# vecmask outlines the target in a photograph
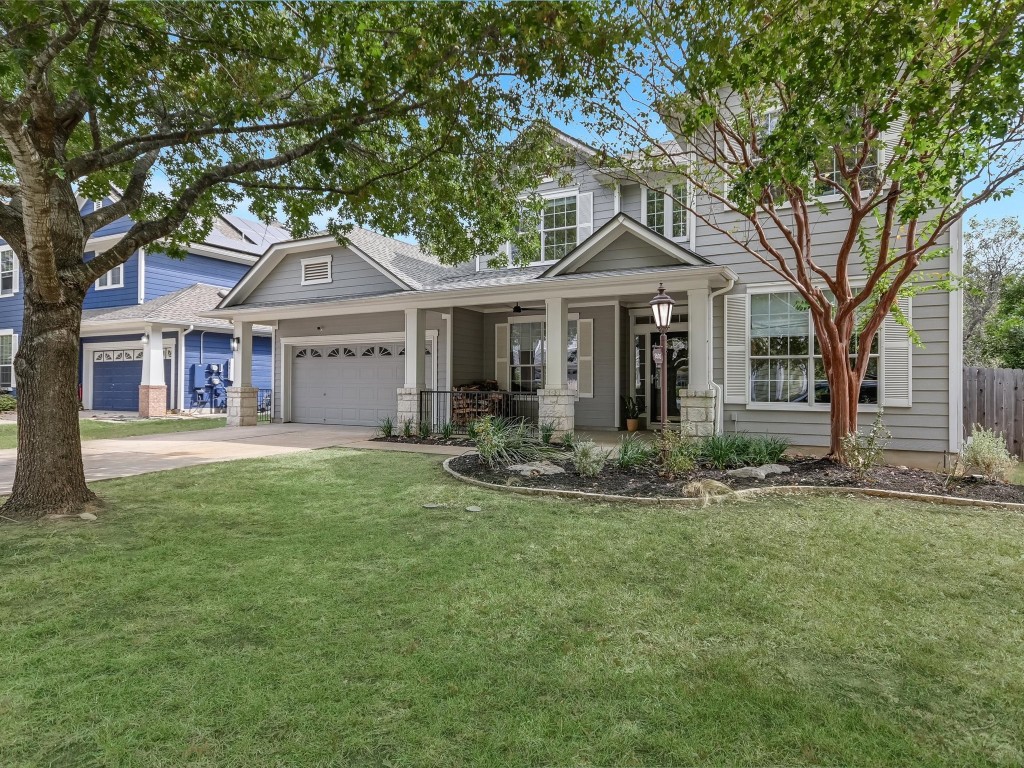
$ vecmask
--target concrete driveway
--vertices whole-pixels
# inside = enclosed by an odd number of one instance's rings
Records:
[[[226,427],[193,432],[186,432],[126,438],[83,441],[83,449],[86,479],[90,481],[129,476],[208,463],[272,456],[335,446],[370,449],[403,450],[443,454],[461,453],[466,450],[440,446],[424,446],[371,442],[374,432],[373,428],[290,424],[267,424],[254,427]],[[0,494],[9,494],[14,480],[16,449],[0,450]]]

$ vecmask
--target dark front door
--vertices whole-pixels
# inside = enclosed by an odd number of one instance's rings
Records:
[[[688,388],[688,334],[684,331],[667,333],[668,361],[668,420],[676,422],[680,421],[680,407],[679,390]],[[649,369],[651,373],[651,401],[649,405],[650,425],[655,427],[661,420],[661,353],[659,333],[651,333],[650,338],[651,359]]]

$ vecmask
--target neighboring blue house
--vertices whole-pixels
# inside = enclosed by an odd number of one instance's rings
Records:
[[[86,295],[82,322],[79,379],[83,408],[95,410],[138,411],[143,415],[161,415],[164,410],[188,410],[226,405],[224,389],[231,381],[232,334],[229,322],[199,316],[217,306],[225,290],[232,288],[270,245],[291,238],[285,229],[228,215],[219,218],[205,242],[193,244],[186,259],[171,259],[156,246],[136,252],[126,262],[101,277]],[[13,361],[22,327],[23,306],[20,295],[24,285],[16,255],[0,241],[0,390],[16,391]],[[270,389],[272,366],[272,328],[254,327],[253,354],[253,386]],[[90,241],[87,259],[113,245],[132,224],[126,217],[98,230]],[[160,357],[163,370],[144,371],[147,349],[154,360]],[[162,352],[148,348],[155,338],[162,338]],[[93,212],[95,203],[84,201],[82,214]]]

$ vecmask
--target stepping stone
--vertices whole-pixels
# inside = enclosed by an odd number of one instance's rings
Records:
[[[87,512],[83,512],[78,515],[80,519],[88,521],[94,521],[98,519],[96,515],[92,513]]]
[[[481,508],[477,506],[468,506],[464,509],[468,512],[471,512],[475,513],[482,512]]]
[[[442,508],[446,505],[435,503],[426,503],[422,505],[422,508],[427,509],[437,509]]]

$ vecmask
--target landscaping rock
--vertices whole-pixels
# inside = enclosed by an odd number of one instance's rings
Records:
[[[783,474],[790,473],[791,469],[787,466],[778,464],[766,464],[758,468],[767,475],[772,474]]]
[[[468,506],[464,509],[468,512],[477,513],[482,512],[481,508],[477,506]]]
[[[96,515],[92,513],[87,512],[83,512],[78,515],[80,519],[88,521],[94,521],[98,519]]]
[[[539,461],[521,464],[511,465],[507,469],[512,472],[517,472],[522,475],[528,477],[534,477],[544,475],[552,475],[561,474],[565,472],[563,468],[549,461]]]
[[[727,470],[725,474],[732,477],[763,480],[769,474],[759,467],[743,467],[735,469]]]

